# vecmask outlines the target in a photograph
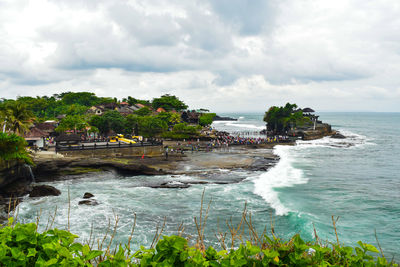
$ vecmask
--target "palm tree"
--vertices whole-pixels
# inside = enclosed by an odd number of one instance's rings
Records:
[[[7,120],[10,116],[9,111],[4,103],[0,104],[0,125],[1,129],[0,130],[3,132],[5,132],[7,123]]]
[[[6,123],[6,127],[12,132],[19,135],[23,135],[25,132],[29,131],[29,127],[35,117],[33,113],[28,109],[26,104],[15,101],[11,102],[6,103],[5,108],[5,113],[7,117]]]

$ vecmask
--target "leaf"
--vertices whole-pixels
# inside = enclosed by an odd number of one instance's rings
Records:
[[[77,252],[82,251],[83,245],[79,243],[75,243],[73,244],[69,247],[71,251]]]
[[[82,249],[82,254],[85,256],[89,253],[90,249],[88,245],[87,244],[83,246]]]
[[[58,259],[57,258],[53,258],[45,262],[45,266],[49,266],[57,263]]]
[[[97,250],[94,250],[90,251],[88,255],[84,258],[87,260],[90,260],[95,258],[103,254],[103,251]]]
[[[27,257],[32,257],[36,256],[37,252],[35,248],[28,248],[28,252]]]
[[[378,249],[374,246],[370,244],[364,244],[365,248],[366,249],[371,252],[380,253]]]

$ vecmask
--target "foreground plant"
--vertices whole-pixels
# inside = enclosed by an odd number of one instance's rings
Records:
[[[74,241],[78,236],[64,230],[53,229],[41,233],[37,233],[37,227],[35,223],[23,224],[14,224],[11,217],[8,225],[0,229],[0,266],[91,266],[95,265],[102,266],[399,266],[392,262],[388,262],[383,255],[377,256],[380,252],[377,248],[372,245],[358,242],[359,246],[355,248],[336,245],[330,247],[321,245],[316,242],[304,242],[298,234],[286,242],[275,237],[271,238],[265,235],[260,245],[253,244],[249,241],[241,244],[237,248],[218,251],[211,246],[206,249],[201,249],[189,245],[187,239],[180,236],[165,236],[157,242],[155,248],[146,249],[142,246],[138,251],[132,252],[129,247],[120,245],[113,251],[92,250],[89,246]]]

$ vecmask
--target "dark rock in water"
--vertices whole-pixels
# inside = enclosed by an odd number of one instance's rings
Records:
[[[237,121],[237,119],[228,117],[223,117],[216,115],[213,119],[213,121]]]
[[[338,132],[337,132],[331,136],[331,138],[340,139],[345,139],[346,137],[340,133]]]
[[[159,185],[154,185],[150,187],[152,188],[189,188],[190,186],[190,185],[186,183],[176,182],[166,182],[164,183],[163,183]]]
[[[57,196],[61,194],[61,191],[54,187],[47,185],[37,185],[39,186],[34,186],[32,190],[29,195],[31,197],[35,197],[52,196]]]
[[[95,206],[100,204],[95,200],[93,199],[89,199],[80,201],[79,202],[78,204],[80,205],[84,205]]]
[[[85,192],[83,197],[84,199],[88,199],[94,197],[94,195],[88,192]]]

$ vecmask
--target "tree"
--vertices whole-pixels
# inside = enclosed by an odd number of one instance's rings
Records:
[[[216,113],[203,113],[205,114],[201,114],[199,118],[199,123],[201,126],[205,126],[210,125],[212,124],[213,120],[216,116]]]
[[[135,134],[144,136],[145,137],[154,137],[160,134],[168,129],[168,124],[160,118],[157,116],[139,116],[131,114],[127,116],[127,126],[131,127],[135,130]]]
[[[168,111],[174,110],[179,111],[186,109],[187,109],[188,106],[178,98],[175,96],[167,94],[166,94],[158,98],[154,98],[152,102],[152,106],[155,110],[161,107]]]
[[[164,121],[169,125],[174,125],[181,122],[181,119],[180,114],[171,112],[161,112],[156,116],[159,118]]]
[[[10,101],[5,103],[5,106],[2,107],[1,116],[5,118],[5,124],[7,129],[12,132],[19,135],[23,135],[25,132],[29,131],[29,127],[32,123],[35,117],[31,110],[28,109],[26,104],[16,101]]]
[[[62,119],[61,123],[59,125],[55,130],[58,132],[64,132],[69,130],[73,130],[74,132],[84,130],[88,125],[88,124],[83,117],[84,116],[76,115],[67,115],[66,117]]]
[[[289,129],[291,125],[294,126],[298,126],[308,122],[309,118],[303,116],[302,110],[296,110],[298,105],[294,104],[287,103],[284,107],[280,107],[274,106],[270,107],[268,111],[265,113],[264,120],[267,124],[267,129],[276,133],[283,133]]]
[[[89,107],[100,103],[99,99],[94,93],[86,92],[79,92],[75,93],[71,92],[66,92],[68,93],[62,93],[62,100],[65,104],[69,105],[76,104]]]
[[[132,132],[132,128],[126,127],[127,125],[127,120],[118,112],[114,110],[112,111],[108,111],[101,116],[94,116],[90,119],[89,124],[98,128],[99,132],[104,135],[108,135],[110,131],[113,131],[118,134],[121,133],[130,133]]]
[[[151,114],[153,112],[149,109],[151,108],[145,107],[141,108],[140,109],[133,112],[135,114],[141,116],[146,116]]]

